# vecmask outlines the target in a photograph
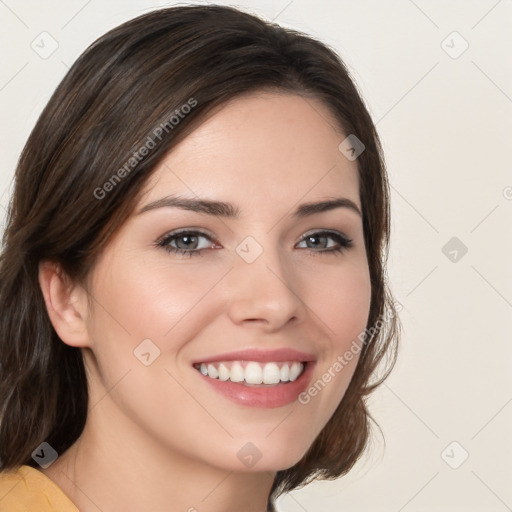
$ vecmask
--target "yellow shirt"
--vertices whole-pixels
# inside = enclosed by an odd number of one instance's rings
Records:
[[[57,485],[42,472],[27,465],[22,465],[16,470],[8,472],[0,472],[0,512],[79,512],[78,509]]]

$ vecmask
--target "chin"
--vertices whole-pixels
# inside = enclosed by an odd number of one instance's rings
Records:
[[[244,441],[236,440],[233,447],[236,457],[234,462],[234,466],[229,468],[230,470],[255,472],[266,471],[271,471],[273,472],[288,469],[298,463],[310,447],[311,443],[301,442],[299,436],[288,435],[285,437],[274,434],[267,438],[263,437],[259,438],[255,437],[247,436]],[[269,439],[274,435],[275,439]]]

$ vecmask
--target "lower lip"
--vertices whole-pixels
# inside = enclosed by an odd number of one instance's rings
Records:
[[[205,376],[197,370],[195,370],[201,378],[205,380],[214,390],[228,399],[240,405],[259,408],[274,408],[287,405],[296,401],[298,397],[307,387],[310,381],[315,364],[315,362],[308,362],[302,374],[294,382],[284,382],[276,385],[268,386],[250,386],[243,383],[235,383],[228,380],[222,381]]]

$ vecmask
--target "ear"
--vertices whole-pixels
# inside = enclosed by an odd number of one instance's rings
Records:
[[[39,282],[44,298],[47,310],[52,324],[61,340],[68,345],[76,347],[90,347],[87,327],[87,311],[88,307],[86,290],[78,284],[74,284],[57,263],[48,261],[41,261],[39,265]]]

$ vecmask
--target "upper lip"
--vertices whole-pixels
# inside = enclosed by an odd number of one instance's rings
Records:
[[[227,353],[219,354],[213,356],[195,360],[192,364],[239,360],[261,362],[278,362],[293,361],[306,362],[315,361],[316,359],[312,354],[288,348],[283,348],[271,350],[255,349],[249,348]]]

